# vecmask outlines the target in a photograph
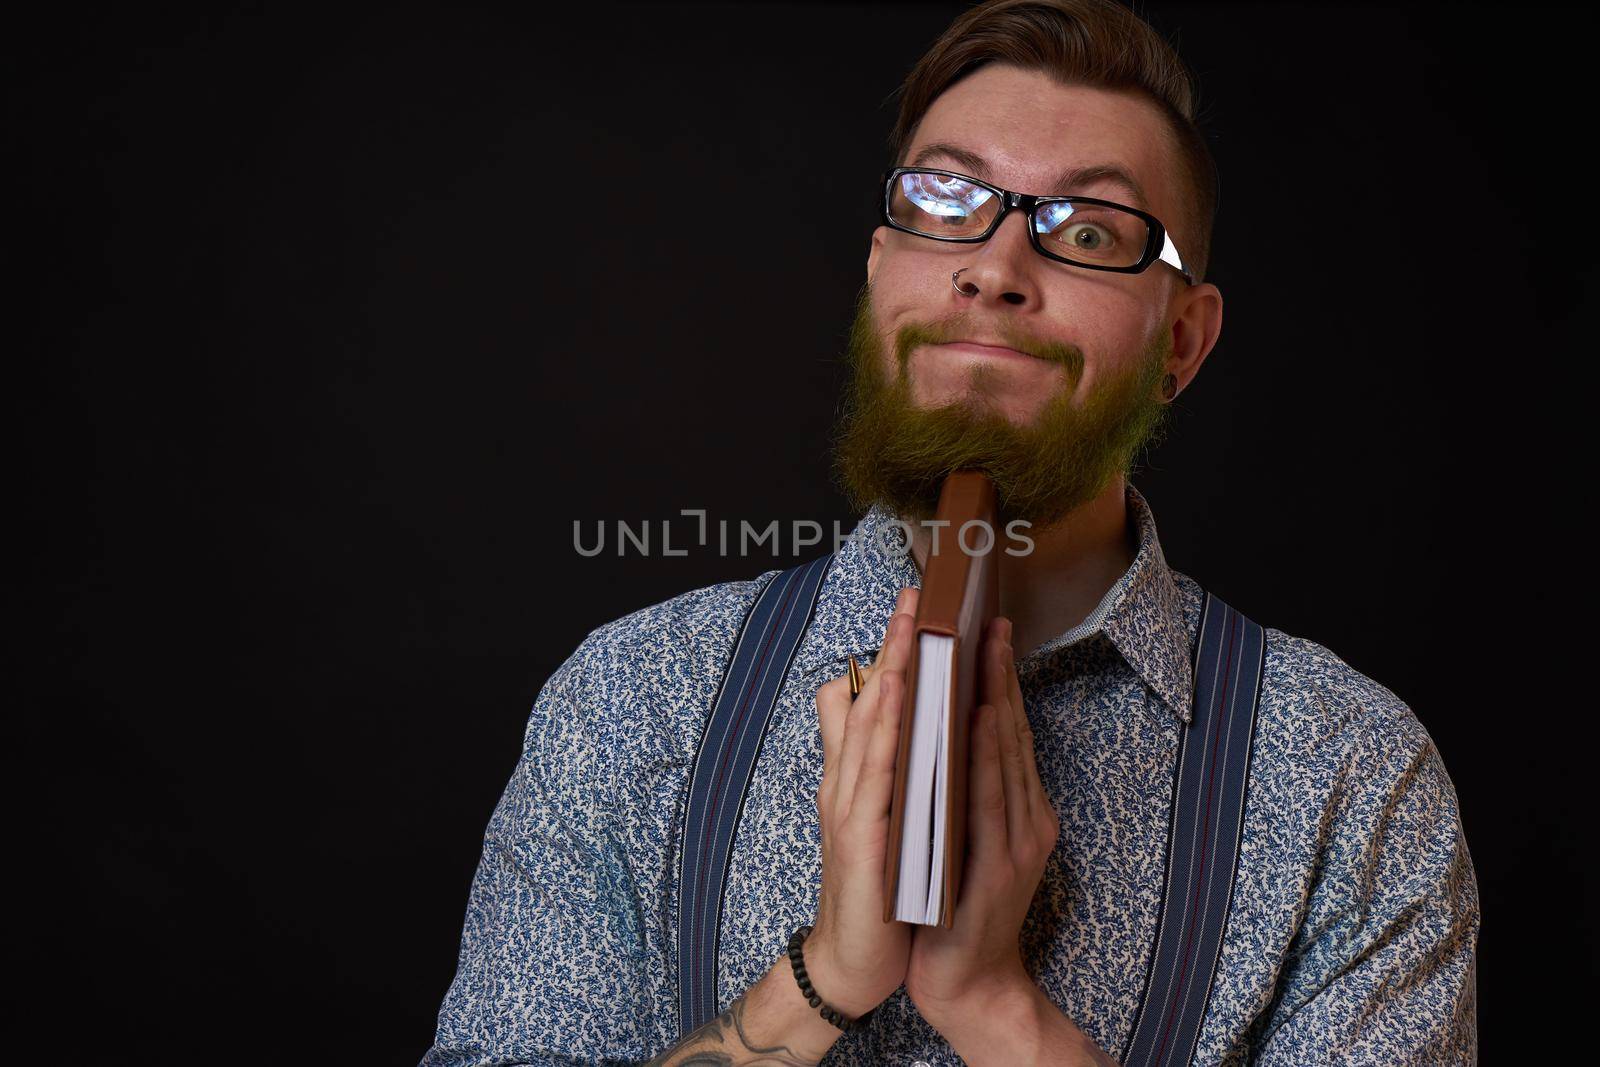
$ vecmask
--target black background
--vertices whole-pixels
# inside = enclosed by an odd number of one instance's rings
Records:
[[[573,520],[658,524],[693,506],[730,521],[854,520],[829,482],[827,443],[843,376],[839,356],[864,265],[896,85],[961,4],[741,4],[554,8],[422,6],[337,14],[240,5],[197,11],[65,12],[9,40],[8,138],[22,189],[12,206],[14,421],[22,435],[23,629],[13,883],[31,892],[11,934],[34,1001],[13,1038],[84,1060],[146,1052],[182,1060],[414,1063],[450,979],[481,832],[517,757],[527,709],[547,676],[594,626],[699,585],[752,576],[795,558],[577,556]],[[1578,343],[1578,314],[1596,279],[1582,227],[1594,194],[1573,153],[1594,128],[1583,16],[1560,7],[1164,3],[1139,6],[1196,69],[1223,184],[1212,273],[1226,300],[1225,330],[1139,485],[1152,500],[1169,561],[1259,621],[1319,641],[1408,701],[1435,738],[1456,783],[1482,895],[1481,1035],[1491,1060],[1560,1050],[1593,965],[1584,748],[1593,702],[1586,653],[1562,638],[1586,601],[1588,478],[1562,476],[1563,427],[1584,429],[1591,344]],[[764,188],[811,195],[820,207],[794,232],[755,231],[741,222],[740,198]]]

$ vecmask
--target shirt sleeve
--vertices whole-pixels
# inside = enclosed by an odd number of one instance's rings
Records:
[[[588,678],[605,664],[593,663],[592,635],[546,682],[530,715],[519,762],[490,819],[470,892],[456,974],[439,1012],[434,1043],[421,1061],[421,1067],[468,1067],[634,1063],[643,1058],[645,1008],[641,938],[632,880],[615,821],[615,726],[608,714],[583,698],[574,678]]]
[[[1477,1063],[1475,956],[1480,914],[1475,875],[1463,833],[1455,790],[1433,741],[1406,710],[1407,729],[1399,739],[1376,739],[1351,754],[1308,914],[1285,967],[1277,1011],[1253,1062],[1260,1067],[1304,1067],[1315,1064],[1449,1065]]]

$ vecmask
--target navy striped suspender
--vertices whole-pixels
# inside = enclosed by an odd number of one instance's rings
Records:
[[[1238,860],[1254,726],[1264,666],[1265,634],[1262,628],[1210,593],[1206,594],[1195,661],[1193,720],[1180,739],[1170,825],[1164,896],[1146,988],[1130,1044],[1120,1062],[1126,1067],[1164,1067],[1188,1063],[1193,1055],[1220,954]]]
[[[1264,666],[1265,636],[1263,629],[1208,592],[1205,598],[1195,659],[1193,720],[1180,739],[1170,824],[1165,890],[1146,986],[1130,1045],[1121,1060],[1125,1067],[1186,1064],[1193,1054],[1219,958],[1236,872],[1256,711]],[[746,619],[702,739],[694,767],[682,840],[678,925],[680,1041],[716,1013],[716,961],[722,899],[733,839],[754,765],[779,690],[811,616],[830,555],[780,573],[761,593]]]
[[[716,966],[723,895],[734,836],[759,750],[782,684],[811,617],[823,577],[834,557],[831,553],[778,574],[761,592],[744,622],[719,693],[705,727],[693,769],[681,848],[678,911],[680,1041],[717,1014]]]

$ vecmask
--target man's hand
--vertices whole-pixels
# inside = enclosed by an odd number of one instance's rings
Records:
[[[817,699],[824,751],[824,771],[817,800],[822,836],[822,883],[814,929],[803,949],[806,968],[818,997],[848,1016],[858,1017],[875,1007],[898,989],[905,977],[911,938],[909,923],[884,922],[884,875],[894,774],[918,589],[903,589],[887,628],[883,647],[859,696],[852,702],[847,678],[842,676],[820,686]]]
[[[915,926],[906,982],[907,993],[928,1023],[944,1032],[943,1020],[1008,1017],[1040,995],[1020,956],[1020,931],[1059,834],[1059,820],[1043,788],[1035,761],[1032,732],[1025,712],[1014,662],[1009,619],[999,618],[989,625],[982,653],[981,700],[971,726],[969,785],[968,850],[953,927]]]

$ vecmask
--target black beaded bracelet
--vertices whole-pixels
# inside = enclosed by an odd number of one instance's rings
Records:
[[[856,1019],[850,1019],[828,1005],[824,1004],[811,986],[804,964],[801,945],[814,928],[810,925],[803,925],[792,934],[788,943],[788,955],[797,981],[810,1006],[819,1008],[822,1018],[843,1031],[848,1032],[865,1028],[875,1011],[875,1008]]]

